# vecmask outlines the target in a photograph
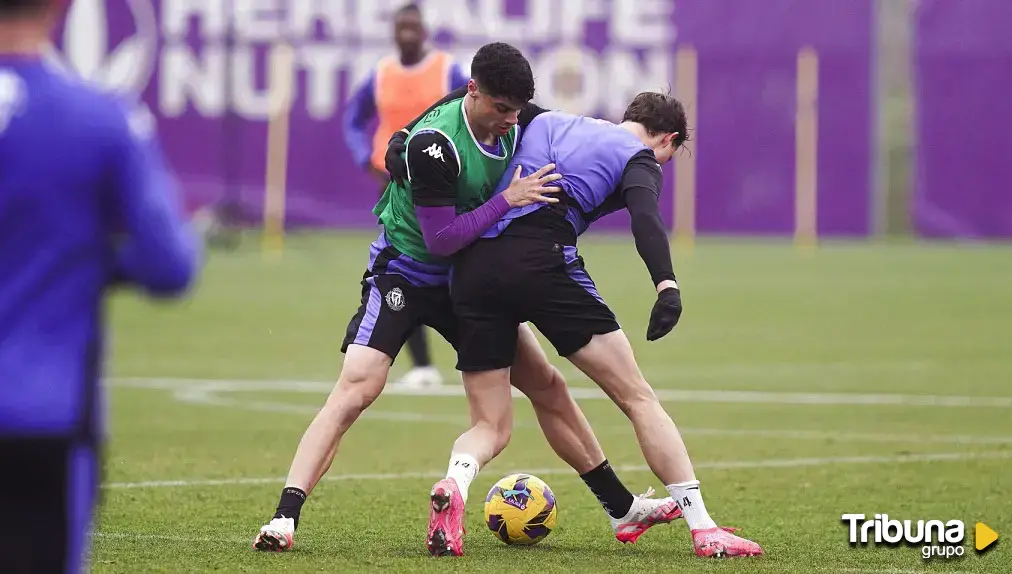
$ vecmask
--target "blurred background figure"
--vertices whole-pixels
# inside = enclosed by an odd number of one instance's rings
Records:
[[[350,98],[344,117],[344,135],[347,146],[357,164],[373,175],[377,181],[377,200],[390,180],[384,166],[384,156],[389,138],[446,93],[467,84],[468,78],[449,53],[429,47],[427,30],[420,8],[415,4],[406,4],[394,14],[394,36],[398,53],[383,57]],[[432,365],[425,327],[420,327],[409,339],[407,344],[414,366],[396,383],[411,387],[439,386],[443,382],[438,370]]]
[[[4,537],[9,546],[0,556],[0,572],[60,573],[82,571],[100,476],[100,455],[105,431],[102,392],[104,303],[111,285],[137,285],[158,298],[183,295],[197,274],[198,244],[186,225],[179,202],[152,137],[154,121],[150,114],[132,111],[116,99],[48,67],[42,57],[49,33],[64,3],[59,0],[0,0],[0,417],[0,505],[10,525]]]

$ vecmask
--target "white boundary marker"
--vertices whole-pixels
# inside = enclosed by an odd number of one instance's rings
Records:
[[[716,390],[712,391],[655,389],[657,396],[663,401],[677,402],[732,403],[791,405],[875,406],[895,406],[1012,408],[1012,397],[984,397],[937,395],[839,393],[813,393]],[[121,378],[110,381],[113,387],[121,387],[171,390],[180,393],[191,392],[199,395],[208,393],[277,391],[321,394],[330,392],[334,386],[332,382],[303,381],[261,381],[152,378]],[[428,389],[411,389],[390,385],[382,392],[386,395],[430,397],[464,397],[463,386],[454,384]],[[570,386],[570,392],[576,400],[600,400],[608,398],[600,389]],[[523,396],[514,388],[514,398]]]
[[[119,379],[112,382],[115,387],[148,389],[170,391],[176,401],[187,403],[262,412],[297,414],[315,414],[320,408],[316,405],[268,401],[222,396],[222,393],[259,393],[264,390],[277,390],[285,393],[326,394],[332,388],[330,383],[303,381],[260,381],[173,379]],[[736,429],[680,427],[683,435],[720,436],[798,440],[897,443],[976,445],[1012,445],[1012,436],[988,436],[900,433],[884,433],[791,429]],[[436,414],[416,412],[389,411],[372,408],[362,414],[364,420],[444,424],[465,427],[469,419],[463,415]],[[384,392],[391,395],[432,397],[437,396],[462,396],[462,388],[455,385],[428,390],[410,390],[390,385]],[[602,399],[607,398],[595,389],[578,387],[570,391],[578,398]],[[628,424],[595,425],[595,433],[628,432],[630,428]],[[536,421],[516,421],[516,428],[538,428]]]
[[[972,445],[993,445],[1012,444],[1012,436],[933,435],[874,433],[788,429],[734,429],[679,427],[680,432],[687,436],[720,436],[798,440],[895,443],[922,443]],[[296,414],[315,414],[320,407],[302,404],[266,402],[253,400],[247,401],[219,396],[215,393],[195,390],[182,390],[175,393],[176,400],[195,404],[264,412]],[[360,419],[391,422],[445,424],[465,428],[470,420],[466,415],[438,415],[426,413],[398,411],[386,411],[373,408],[365,411]],[[594,425],[595,434],[629,432],[632,427],[628,424]],[[540,428],[536,421],[515,421],[514,428]]]
[[[226,536],[217,538],[208,536],[191,536],[171,535],[152,533],[130,532],[93,532],[91,536],[98,538],[135,541],[144,540],[176,542],[187,543],[205,543],[246,544],[251,542],[252,537]]]
[[[1012,450],[974,453],[934,453],[888,456],[850,456],[815,458],[773,459],[698,462],[694,464],[694,468],[726,470],[811,467],[835,465],[868,464],[898,464],[932,462],[946,462],[1012,458]],[[126,489],[142,489],[283,484],[285,477],[248,477],[243,478],[166,480],[131,482],[115,482],[102,484],[102,488],[111,490]],[[323,481],[385,481],[442,478],[446,472],[432,470],[400,473],[348,474],[329,474],[324,476]],[[553,467],[555,468],[519,469],[524,472],[542,476],[569,474],[575,472],[570,468]],[[649,467],[643,465],[616,466],[617,472],[649,472]]]

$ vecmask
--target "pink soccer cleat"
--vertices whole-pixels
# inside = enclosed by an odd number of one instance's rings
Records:
[[[463,556],[463,538],[466,530],[463,523],[464,513],[464,504],[456,483],[453,479],[442,479],[434,485],[430,494],[430,501],[431,507],[427,541],[427,547],[431,556]]]
[[[649,498],[655,493],[651,487],[645,494],[636,497],[627,515],[620,519],[611,518],[611,523],[617,539],[623,543],[633,543],[652,526],[669,523],[681,517],[682,513],[671,497],[660,499]]]
[[[695,551],[698,556],[708,558],[742,557],[749,556],[758,556],[763,554],[762,548],[756,543],[732,534],[736,529],[716,527],[712,528],[691,531]]]

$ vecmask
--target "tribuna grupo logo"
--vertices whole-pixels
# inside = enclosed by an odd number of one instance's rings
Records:
[[[922,559],[962,557],[965,553],[963,544],[966,535],[964,522],[960,520],[900,520],[890,518],[888,514],[876,514],[869,520],[865,514],[842,514],[841,521],[848,526],[849,542],[853,545],[884,544],[895,546],[902,544],[921,548]]]

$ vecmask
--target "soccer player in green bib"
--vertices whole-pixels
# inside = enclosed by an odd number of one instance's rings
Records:
[[[473,59],[467,94],[436,106],[411,127],[406,148],[407,182],[392,181],[374,210],[384,228],[372,246],[363,280],[361,305],[349,323],[341,351],[346,355],[336,386],[301,439],[274,517],[258,533],[253,544],[257,550],[280,551],[291,549],[303,502],[330,467],[341,439],[362,412],[383,392],[391,365],[408,336],[420,325],[430,326],[457,348],[457,323],[449,293],[449,255],[476,238],[512,207],[557,200],[548,195],[559,188],[544,186],[560,178],[549,164],[526,178],[514,174],[511,186],[490,200],[514,153],[535,91],[531,65],[515,47],[498,42],[481,47]],[[530,399],[547,440],[559,457],[577,471],[608,513],[617,538],[630,542],[653,525],[671,522],[682,515],[673,500],[634,496],[616,476],[584,416],[569,393],[562,375],[550,364],[530,328],[522,324],[510,381]],[[428,551],[434,555],[462,555],[462,536],[446,527],[450,523],[461,525],[456,504],[451,517],[437,492],[432,495],[433,517],[443,525],[441,537],[428,536]],[[459,481],[470,481],[479,470],[476,459],[453,457],[447,474]],[[489,435],[502,436],[501,429],[487,429]]]

